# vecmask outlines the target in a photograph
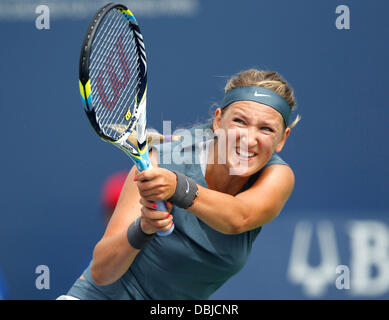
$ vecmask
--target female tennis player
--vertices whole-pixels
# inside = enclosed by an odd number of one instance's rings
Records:
[[[277,155],[282,149],[293,127],[299,120],[299,116],[290,124],[290,113],[296,106],[293,91],[282,77],[274,72],[252,69],[241,72],[230,79],[225,88],[225,96],[222,104],[216,111],[212,122],[192,129],[189,136],[181,142],[164,143],[154,148],[152,154],[153,169],[141,172],[132,167],[123,187],[119,200],[105,233],[95,247],[90,265],[69,290],[68,296],[80,299],[206,299],[244,266],[254,241],[263,226],[278,216],[292,192],[294,185],[294,175],[290,166]],[[156,211],[156,201],[166,201],[169,213]],[[168,236],[155,236],[155,232],[169,230],[174,223],[175,230]]]

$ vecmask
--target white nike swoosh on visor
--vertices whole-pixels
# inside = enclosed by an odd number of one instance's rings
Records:
[[[256,92],[255,91],[254,96],[265,96],[269,97],[269,95],[265,94],[261,94]]]
[[[189,191],[189,185],[188,180],[185,180],[187,184],[187,189],[185,191],[186,195]]]

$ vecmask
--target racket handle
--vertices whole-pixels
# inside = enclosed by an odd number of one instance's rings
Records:
[[[152,167],[149,156],[149,152],[146,152],[141,155],[140,159],[137,159],[137,161],[135,161],[138,171],[142,171],[151,169]],[[170,235],[173,231],[174,229],[174,225],[173,223],[171,227],[169,230],[165,231],[158,231],[156,232],[158,236],[166,236]],[[159,211],[164,212],[168,212],[164,202],[162,201],[158,201],[157,203],[156,201],[157,206],[156,210]]]
[[[157,206],[156,210],[158,211],[167,212],[169,211],[167,209],[164,202],[163,201],[159,201],[155,203],[157,204]],[[157,231],[157,235],[160,236],[167,236],[171,234],[173,232],[174,228],[174,224],[172,224],[171,228],[169,230],[165,231]]]

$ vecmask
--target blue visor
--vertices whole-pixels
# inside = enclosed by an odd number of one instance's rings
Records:
[[[256,86],[243,86],[241,87],[237,87],[227,91],[223,100],[222,104],[222,108],[226,107],[232,103],[238,101],[252,101],[260,103],[271,107],[278,111],[282,115],[284,122],[287,128],[289,124],[289,120],[291,112],[291,108],[284,98],[279,95],[273,91],[262,87]]]

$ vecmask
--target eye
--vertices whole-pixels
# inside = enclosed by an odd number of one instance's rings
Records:
[[[271,128],[269,127],[262,127],[261,129],[266,131],[273,132],[275,131]]]
[[[234,118],[233,121],[237,123],[244,124],[245,124],[244,120],[243,120],[239,118]]]

